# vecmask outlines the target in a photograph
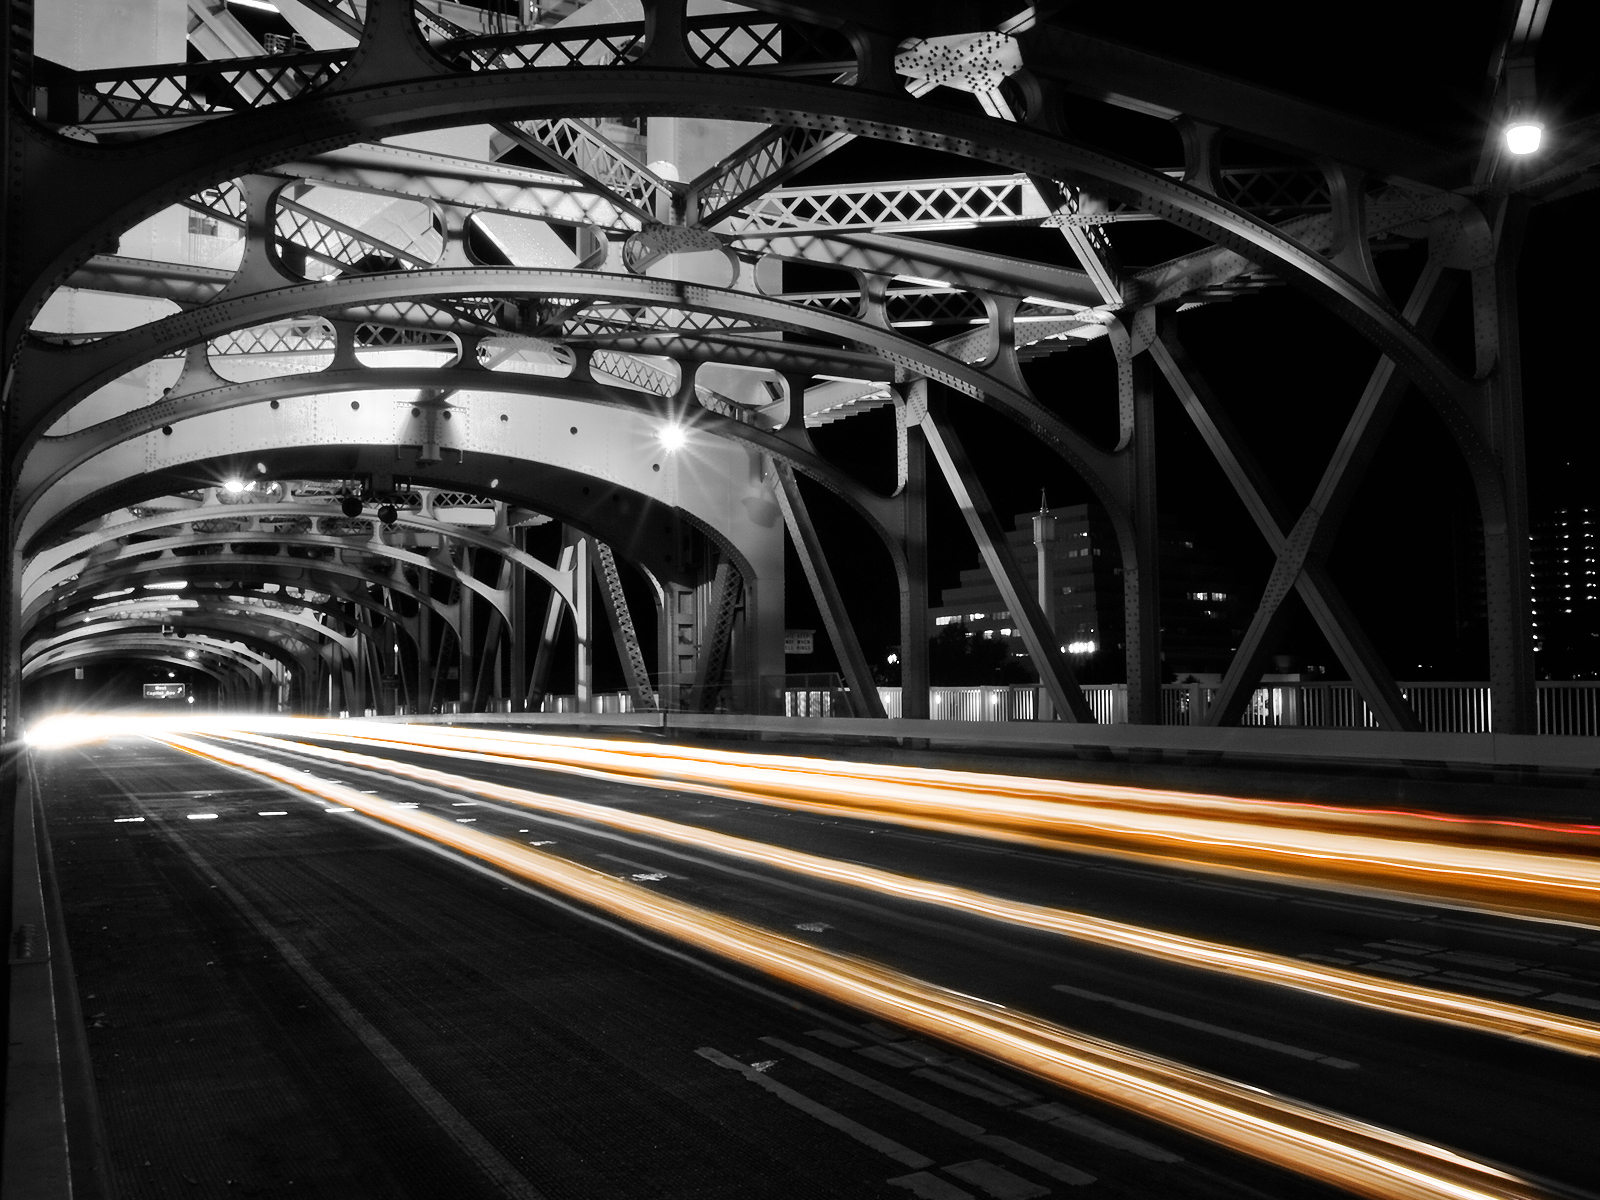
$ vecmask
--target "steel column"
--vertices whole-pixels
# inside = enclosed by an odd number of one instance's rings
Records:
[[[926,437],[920,425],[910,425],[905,429],[905,468],[899,498],[901,517],[901,541],[905,562],[900,601],[901,716],[906,719],[927,719],[929,715],[929,645],[931,636],[929,612]]]
[[[596,539],[588,539],[591,543],[591,565],[601,601],[623,668],[628,690],[636,710],[649,711],[656,707],[646,664],[622,584],[614,553],[609,545]]]
[[[1029,591],[997,516],[957,435],[939,411],[941,404],[933,397],[921,428],[998,590],[1015,620],[1044,687],[1063,719],[1092,724],[1096,720],[1064,654],[1040,607]]]
[[[1503,485],[1501,513],[1484,510],[1484,528],[1492,719],[1495,733],[1537,733],[1537,703],[1529,610],[1529,503],[1523,415],[1517,273],[1527,217],[1527,199],[1511,194],[1502,201],[1495,246],[1494,293],[1498,330],[1496,365],[1483,386],[1487,442],[1498,463]]]
[[[870,667],[859,643],[839,589],[793,472],[789,465],[767,457],[765,466],[776,482],[775,496],[819,610],[828,636],[838,658],[858,715],[879,718],[886,716]]]

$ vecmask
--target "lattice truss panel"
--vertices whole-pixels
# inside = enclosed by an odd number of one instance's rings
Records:
[[[753,202],[732,221],[732,231],[739,236],[816,229],[950,229],[982,224],[1016,224],[1041,221],[1052,213],[1029,180],[1021,175],[1005,177],[982,176],[926,181],[907,181],[849,186],[775,189]]]

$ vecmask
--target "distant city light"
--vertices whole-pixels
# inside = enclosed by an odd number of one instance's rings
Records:
[[[1092,640],[1070,642],[1065,649],[1070,654],[1091,654],[1097,651],[1097,643]]]
[[[682,449],[687,443],[687,435],[683,428],[676,424],[666,424],[658,434],[658,439],[663,448],[669,453]]]
[[[1526,155],[1538,152],[1542,143],[1543,127],[1540,122],[1528,119],[1518,119],[1507,125],[1505,135],[1507,147],[1512,154]]]

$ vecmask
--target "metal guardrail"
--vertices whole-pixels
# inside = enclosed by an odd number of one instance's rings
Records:
[[[1240,723],[1244,726],[1343,729],[1377,729],[1379,724],[1353,684],[1337,682],[1284,682],[1267,684],[1254,692]],[[1429,682],[1400,683],[1400,690],[1416,712],[1424,732],[1492,733],[1490,690],[1485,682]],[[1031,721],[1037,718],[1037,686],[984,686],[930,688],[930,717],[934,720],[993,721]],[[1600,737],[1600,681],[1541,681],[1537,685],[1539,730],[1540,734]],[[1169,684],[1163,686],[1163,725],[1200,725],[1218,689],[1203,684]],[[1127,723],[1127,692],[1125,684],[1084,685],[1083,690],[1099,725]],[[901,689],[880,686],[879,695],[890,718],[902,716]]]
[[[1357,730],[1376,730],[1380,726],[1352,683],[1287,682],[1257,688],[1240,723],[1244,727]],[[1489,684],[1472,682],[1413,682],[1399,684],[1402,693],[1414,708],[1424,732],[1492,734]],[[1037,722],[1039,689],[1036,685],[931,687],[928,719],[936,721],[973,722]],[[1544,735],[1600,737],[1600,681],[1540,681],[1537,686],[1539,733]],[[836,682],[831,686],[821,683],[782,687],[776,713],[793,720],[854,717],[849,690]],[[1163,685],[1163,726],[1202,726],[1205,708],[1214,700],[1217,688],[1199,684]],[[574,696],[545,696],[540,712],[551,714],[627,714],[639,711],[628,693],[596,693],[583,708]],[[1107,726],[1128,724],[1126,684],[1084,685],[1083,689],[1097,724]],[[903,718],[901,688],[878,687],[887,718]],[[511,712],[509,703],[495,711]]]

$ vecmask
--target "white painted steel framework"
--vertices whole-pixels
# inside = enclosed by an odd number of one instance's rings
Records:
[[[636,706],[771,709],[782,702],[785,536],[797,551],[860,713],[884,714],[834,574],[846,548],[825,545],[806,509],[805,487],[828,488],[861,516],[899,579],[904,717],[927,716],[927,457],[956,498],[1061,718],[1097,719],[1010,555],[983,487],[948,418],[957,405],[983,405],[1055,453],[1103,507],[1118,539],[1126,615],[1126,720],[1162,721],[1153,392],[1158,375],[1175,392],[1277,559],[1244,645],[1196,721],[1238,723],[1248,711],[1291,591],[1299,593],[1342,661],[1371,723],[1417,729],[1419,716],[1342,598],[1324,563],[1342,515],[1402,392],[1414,386],[1434,407],[1471,474],[1484,521],[1494,728],[1532,732],[1536,721],[1526,595],[1527,508],[1513,273],[1528,205],[1594,185],[1600,157],[1581,131],[1530,167],[1497,150],[1507,62],[1532,59],[1545,10],[1531,0],[1510,31],[1477,164],[1405,134],[1081,34],[1022,5],[777,3],[706,15],[684,0],[641,0],[636,20],[596,24],[567,4],[546,24],[494,32],[395,0],[278,5],[309,51],[273,55],[223,8],[151,6],[137,38],[110,38],[69,19],[93,0],[61,0],[28,42],[10,22],[6,174],[6,486],[12,719],[19,680],[120,652],[166,660],[186,640],[198,663],[284,705],[358,710],[517,707],[544,695],[560,630],[573,629],[577,695],[589,696],[597,589]],[[1182,344],[1183,313],[1289,283],[1374,343],[1382,355],[1311,504],[1298,515],[1281,504]],[[1119,436],[1099,445],[1030,390],[1025,361],[1060,351],[1113,356]],[[1059,116],[1068,94],[1177,124],[1185,161],[1143,163],[1078,144]],[[801,173],[861,137],[963,155],[972,172],[948,178],[807,185]],[[819,455],[806,430],[888,406],[895,412],[897,490],[876,495]],[[1139,270],[1118,262],[1117,227],[1163,221],[1203,240],[1203,248]],[[1078,269],[963,249],[956,234],[991,225],[1069,245]],[[1403,308],[1386,298],[1371,262],[1377,241],[1427,246],[1427,267]],[[1458,373],[1433,342],[1454,282],[1470,285],[1474,368]],[[838,272],[833,291],[785,291],[785,262]],[[619,563],[650,586],[656,613],[631,612]],[[552,520],[564,528],[554,562],[525,549]],[[639,628],[657,631],[652,672]]]

